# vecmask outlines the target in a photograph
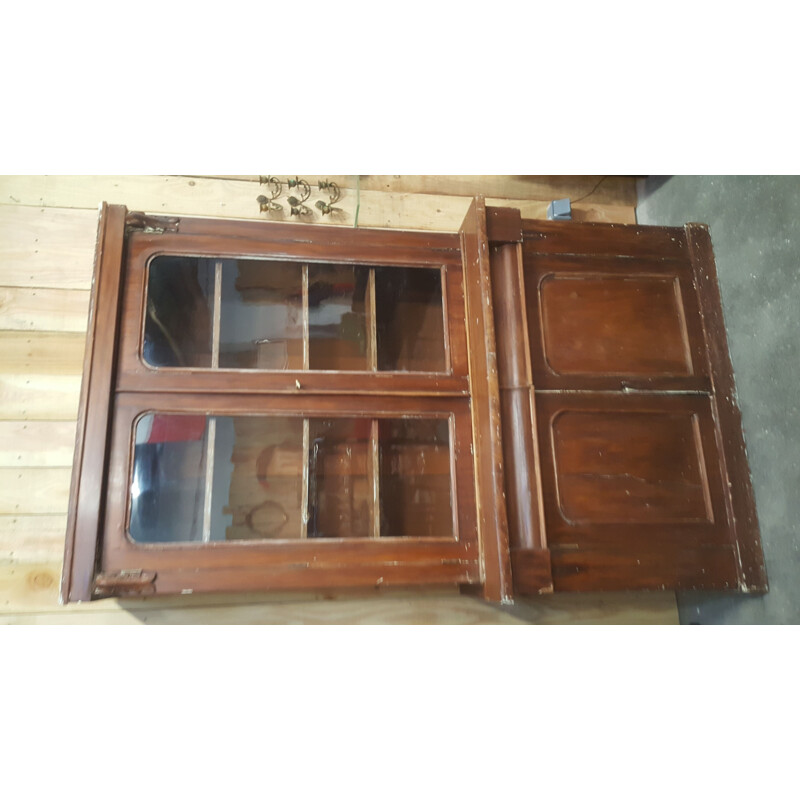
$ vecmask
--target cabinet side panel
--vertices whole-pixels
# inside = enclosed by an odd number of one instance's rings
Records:
[[[507,514],[504,495],[503,447],[492,290],[484,198],[478,196],[471,206],[460,232],[462,247],[471,395],[473,441],[476,478],[476,495],[484,578],[483,597],[488,600],[503,601],[513,597]]]
[[[714,256],[708,228],[704,225],[688,224],[685,230],[699,298],[710,371],[713,385],[713,407],[727,493],[728,509],[736,553],[739,591],[761,593],[768,591],[768,583],[753,490],[747,457],[740,410],[738,406],[732,365],[730,359]]]
[[[64,603],[90,600],[97,553],[98,527],[102,523],[105,465],[114,374],[114,365],[119,313],[119,299],[127,209],[123,206],[107,206],[103,203],[99,224],[90,313],[72,478],[61,593]]]

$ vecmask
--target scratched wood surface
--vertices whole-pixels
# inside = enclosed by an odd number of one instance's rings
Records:
[[[259,219],[254,197],[261,192],[255,175],[245,181],[212,177],[0,176],[0,622],[16,624],[265,623],[448,623],[460,624],[551,623],[678,623],[674,594],[658,593],[559,596],[499,608],[451,591],[327,597],[295,594],[194,597],[136,605],[112,600],[67,607],[58,606],[57,589],[60,577],[73,444],[99,204],[104,200],[151,212]],[[369,176],[362,180],[359,226],[411,228],[457,232],[477,183],[485,182],[491,205],[519,205],[525,217],[544,219],[548,197],[591,195],[576,205],[576,218],[625,223],[634,221],[633,180],[608,178],[591,194],[600,176],[550,179],[511,176]],[[352,226],[355,209],[354,185],[343,180],[344,211],[330,222]]]

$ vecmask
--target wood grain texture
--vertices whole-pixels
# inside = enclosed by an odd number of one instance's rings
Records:
[[[38,375],[32,374],[0,375],[0,420],[76,420],[81,384],[81,375]]]
[[[523,212],[524,250],[536,254],[560,254],[589,255],[596,258],[607,257],[629,257],[662,259],[685,259],[687,255],[687,245],[680,229],[667,227],[605,224],[575,225],[571,222],[559,221],[543,221],[532,218]]]
[[[6,421],[0,420],[0,467],[69,467],[72,463],[76,429],[75,421]]]
[[[122,260],[127,209],[123,206],[110,207],[103,203],[98,220],[96,253],[93,271],[93,290],[82,370],[83,377],[70,488],[62,586],[62,597],[76,600],[89,600],[95,565],[98,531],[104,506],[107,442],[113,393],[114,358],[118,334]]]
[[[475,486],[484,577],[483,597],[493,601],[506,601],[513,596],[507,512],[504,496],[505,486],[501,416],[489,245],[486,229],[485,199],[478,195],[470,207],[460,231],[463,266],[471,392],[472,422],[475,469]]]
[[[67,467],[55,468],[13,468],[5,467],[0,469],[0,514],[7,514],[16,516],[28,514],[63,514],[67,512],[69,501],[68,496],[71,470]]]
[[[5,375],[27,374],[32,375],[80,376],[82,373],[83,359],[86,337],[83,333],[0,331],[0,374]]]
[[[320,225],[353,227],[357,203],[355,189],[344,189],[336,211],[326,216],[315,213],[302,220],[291,217],[284,195],[282,212],[261,213],[255,198],[263,191],[256,185],[240,181],[170,176],[0,176],[0,197],[22,206],[39,206],[78,209],[96,209],[99,203],[124,204],[133,210],[154,214],[172,214],[286,222],[303,226],[311,222]],[[470,205],[470,196],[361,190],[358,227],[457,232]],[[633,222],[631,205],[575,204],[573,217],[585,220],[590,218],[608,222]],[[527,218],[545,219],[549,200],[520,201],[506,197],[491,197],[490,204],[517,206]],[[329,196],[315,189],[310,201],[312,207],[318,195],[327,200]]]
[[[746,452],[741,415],[738,405],[712,245],[707,225],[688,224],[685,228],[689,251],[700,301],[703,326],[714,393],[712,400],[717,427],[717,440],[727,485],[732,488],[726,498],[736,553],[739,591],[763,593],[769,589],[752,484]]]
[[[63,550],[66,522],[66,514],[36,514],[18,516],[10,515],[0,515],[0,562],[5,561],[17,563],[59,563]]]
[[[85,333],[87,325],[89,300],[89,290],[77,290],[7,287],[0,286],[0,330],[11,331],[49,331]]]
[[[91,285],[92,263],[99,200],[83,210],[68,208],[41,208],[35,202],[30,206],[1,204],[11,202],[3,190],[6,177],[0,177],[0,285],[5,286],[89,290]],[[35,184],[38,179],[31,177],[24,179]]]
[[[361,189],[365,191],[453,195],[471,198],[477,194],[519,200],[534,200],[547,201],[569,197],[573,201],[590,198],[596,203],[634,207],[637,201],[635,182],[636,178],[631,176],[524,176],[468,175],[363,175],[358,177]],[[312,185],[317,184],[320,179],[334,181],[343,189],[356,189],[357,176],[340,175],[334,176],[321,176],[303,176]],[[260,175],[237,175],[233,176],[183,176],[187,177],[245,181],[258,183]]]
[[[516,602],[513,606],[493,606],[448,590],[395,590],[391,592],[366,591],[344,594],[299,593],[219,595],[212,598],[196,596],[121,600],[109,599],[60,607],[57,600],[60,563],[20,564],[0,563],[0,624],[525,624],[679,624],[674,596],[661,592],[559,596],[554,595]]]
[[[663,260],[630,256],[539,254],[524,246],[524,277],[534,383],[538,389],[625,389],[710,391],[705,355],[705,344],[690,263],[687,258]],[[638,244],[640,227],[630,225],[628,230],[597,225],[619,242],[624,235]]]

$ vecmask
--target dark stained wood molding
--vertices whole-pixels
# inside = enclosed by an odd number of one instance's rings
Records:
[[[739,582],[738,590],[742,592],[763,593],[769,591],[751,477],[747,459],[741,416],[737,403],[733,370],[730,358],[714,255],[708,226],[690,222],[685,228],[689,254],[694,272],[707,348],[710,372],[713,386],[712,409],[716,424],[718,445],[726,488],[726,502],[733,532]]]
[[[487,236],[490,244],[509,243],[517,243],[523,241],[522,219],[521,212],[518,208],[502,207],[486,207]]]
[[[517,568],[513,559],[514,551],[534,552],[547,549],[543,517],[537,435],[535,431],[535,407],[531,368],[521,248],[517,242],[491,246],[490,258],[498,359],[498,376],[501,400],[506,501],[515,592],[534,593],[552,591],[552,580],[549,576],[550,557],[529,555],[521,563],[527,566]],[[528,576],[531,558],[536,559],[535,581]]]
[[[535,549],[511,549],[511,556],[515,594],[522,595],[532,595],[551,594],[553,590],[553,581],[550,551],[546,549],[537,548]]]
[[[483,568],[483,598],[490,601],[509,602],[513,596],[508,524],[504,493],[503,447],[489,247],[486,229],[485,199],[480,195],[473,200],[460,231],[464,280],[470,379],[477,507]]]
[[[71,486],[61,590],[61,602],[90,601],[104,506],[109,427],[113,394],[115,354],[119,324],[120,292],[127,208],[116,205],[108,206],[104,203],[101,208],[85,358]]]

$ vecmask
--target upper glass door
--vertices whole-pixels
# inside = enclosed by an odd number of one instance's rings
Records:
[[[449,371],[442,269],[423,267],[375,267],[364,265],[169,255],[158,255],[149,262],[141,355],[146,365],[156,369],[445,373]]]

